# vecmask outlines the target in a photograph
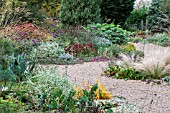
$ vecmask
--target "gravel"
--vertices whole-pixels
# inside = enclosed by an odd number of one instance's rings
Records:
[[[134,104],[140,108],[142,108],[145,113],[170,113],[170,103],[169,105],[170,97],[170,85],[160,84],[156,84],[152,83],[148,84],[145,82],[137,80],[127,80],[127,81],[120,79],[115,79],[109,78],[105,76],[100,76],[103,72],[103,70],[107,68],[109,64],[108,60],[105,62],[89,62],[81,64],[71,65],[65,66],[67,65],[59,65],[55,66],[59,71],[62,74],[66,73],[67,74],[70,81],[72,83],[75,85],[81,85],[85,83],[85,82],[89,82],[90,84],[94,84],[98,79],[98,82],[102,82],[103,86],[107,86],[107,90],[111,92],[113,96],[121,96],[125,98],[130,103]],[[145,52],[145,56],[151,56],[155,54],[152,52],[152,55],[149,55],[151,50],[153,49],[149,49],[150,45],[149,45],[135,44],[138,50],[142,50],[143,48],[145,49],[144,54]],[[158,48],[163,50],[168,48],[159,48],[161,47],[151,45],[151,48],[155,49],[153,50],[158,52]]]
[[[170,113],[170,106],[169,102],[170,98],[170,85],[161,84],[161,85],[156,84],[152,83],[148,84],[144,82],[137,80],[127,80],[127,81],[120,79],[115,79],[109,78],[105,76],[100,76],[103,71],[103,69],[107,68],[108,64],[108,62],[89,62],[87,63],[80,64],[65,66],[61,65],[56,67],[60,70],[60,74],[61,72],[62,74],[66,72],[67,69],[67,74],[70,81],[75,85],[81,85],[85,83],[85,82],[89,82],[90,84],[94,84],[98,80],[99,84],[101,81],[105,87],[106,86],[109,92],[110,91],[111,92],[113,96],[121,96],[125,98],[128,102],[136,105],[141,108],[142,108],[145,113]]]

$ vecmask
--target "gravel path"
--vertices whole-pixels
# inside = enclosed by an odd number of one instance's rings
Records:
[[[100,75],[103,71],[104,68],[105,70],[108,66],[108,62],[90,62],[86,63],[80,64],[66,66],[62,65],[57,66],[61,73],[65,73],[67,69],[67,74],[71,82],[76,85],[81,85],[86,82],[88,82],[92,84],[96,83],[96,80],[103,83],[104,86],[107,86],[107,88],[113,95],[122,96],[126,98],[128,102],[135,104],[141,108],[143,108],[144,112],[149,113],[170,113],[170,103],[169,105],[170,97],[170,85],[164,85],[150,84],[146,84],[146,82],[131,80],[126,81],[118,79],[114,79],[103,76]],[[155,54],[154,51],[159,51],[163,52],[163,51],[168,48],[162,48],[157,46],[151,45],[145,45],[144,53],[147,55],[145,56],[151,56]],[[144,47],[144,45],[140,44],[135,44],[138,50],[142,50]],[[148,52],[151,51],[152,49],[152,52]]]

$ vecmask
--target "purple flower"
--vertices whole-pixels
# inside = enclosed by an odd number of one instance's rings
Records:
[[[38,42],[36,39],[34,39],[32,40],[35,45],[39,43]]]
[[[28,35],[28,32],[23,33],[26,35]]]
[[[57,38],[55,37],[58,37],[58,35],[59,34],[55,33],[54,32],[53,37]]]

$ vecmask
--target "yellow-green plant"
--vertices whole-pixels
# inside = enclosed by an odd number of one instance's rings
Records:
[[[26,9],[23,7],[20,6],[25,6],[25,3],[20,2],[16,0],[16,1],[9,0],[4,2],[3,3],[0,9],[0,27],[4,27],[3,28],[9,25],[10,24],[15,24],[19,22],[23,17],[24,15],[26,16],[28,14]]]
[[[134,44],[129,43],[127,44],[124,46],[123,45],[124,50],[128,52],[133,51],[134,51],[136,50],[136,46],[135,48]]]
[[[16,100],[13,98],[9,96],[6,96],[6,99],[3,99],[1,96],[0,101],[0,112],[3,113],[8,113],[21,112],[25,109],[23,109],[24,107],[24,103],[23,103],[20,101]]]
[[[47,14],[55,18],[58,18],[59,16],[60,8],[60,4],[61,0],[48,0],[50,1],[43,2],[42,5],[42,9],[46,11],[45,12],[49,13]]]

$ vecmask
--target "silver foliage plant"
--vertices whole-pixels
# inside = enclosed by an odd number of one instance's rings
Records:
[[[54,42],[42,42],[41,45],[36,48],[33,49],[31,53],[31,57],[39,59],[41,59],[54,58],[54,59],[59,57],[60,55],[65,53],[64,47],[63,49],[61,46],[60,47],[58,43]]]

